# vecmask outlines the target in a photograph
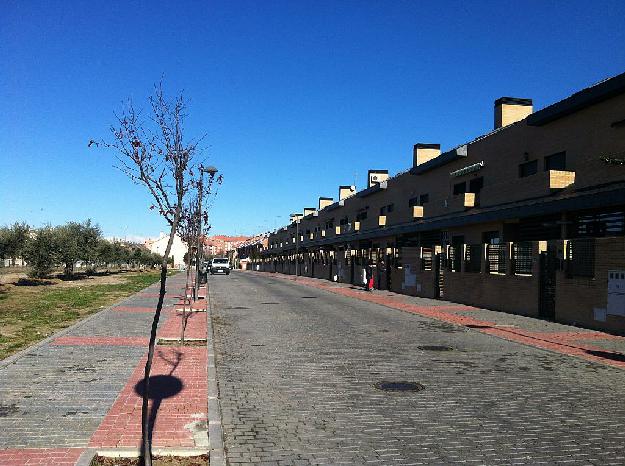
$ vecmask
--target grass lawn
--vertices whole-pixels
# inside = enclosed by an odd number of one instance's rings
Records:
[[[17,282],[0,285],[0,360],[4,358],[97,311],[158,281],[160,277],[160,271],[153,270],[141,272],[129,272],[63,281],[58,278],[38,281],[27,281],[28,285],[18,285]]]

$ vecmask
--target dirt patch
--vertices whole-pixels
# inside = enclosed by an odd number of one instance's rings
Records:
[[[14,283],[21,279],[26,279],[28,275],[24,272],[9,272],[11,273],[6,273],[0,274],[0,284],[7,284]]]
[[[209,458],[209,454],[191,457],[169,456],[153,456],[153,466],[207,466]],[[96,456],[93,460],[90,466],[139,466],[142,464],[139,458],[111,458]]]
[[[158,346],[181,346],[181,339],[160,339],[156,342]],[[197,347],[201,347],[206,346],[206,339],[190,339],[192,340],[185,339],[183,346]]]
[[[105,285],[113,285],[125,283],[127,281],[123,275],[113,275],[91,276],[80,279],[75,280],[59,281],[57,286],[62,287],[80,287],[84,286]]]

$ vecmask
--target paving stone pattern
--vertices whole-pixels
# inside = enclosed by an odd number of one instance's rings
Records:
[[[7,366],[0,363],[0,453],[0,465],[9,453],[17,451],[30,455],[28,448],[47,448],[86,447],[92,435],[103,419],[146,351],[145,346],[137,346],[149,336],[152,315],[148,313],[135,313],[130,311],[131,307],[154,305],[155,299],[139,294],[118,303],[130,310],[116,313],[115,307],[103,311],[93,318],[80,324],[58,340],[31,349],[22,357]],[[168,279],[168,289],[177,289],[184,285],[184,278],[181,274]],[[164,305],[171,307],[177,300],[174,293],[169,293]],[[155,284],[147,288],[147,293],[156,293],[159,287]],[[169,316],[165,312],[160,324],[165,324]],[[29,456],[29,461],[36,461]]]
[[[213,306],[218,375],[227,456],[230,464],[539,464],[625,464],[625,370],[534,348],[466,328],[266,276],[247,272],[209,278]],[[422,392],[384,392],[373,387],[380,381],[416,381],[426,386]],[[427,345],[450,345],[453,351],[429,351],[418,348]],[[423,306],[437,303],[423,300]]]

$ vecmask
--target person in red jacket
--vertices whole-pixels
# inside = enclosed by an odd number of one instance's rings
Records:
[[[365,269],[366,271],[366,281],[365,290],[368,291],[373,291],[374,287],[373,268],[373,264],[371,260],[369,260],[367,264]]]

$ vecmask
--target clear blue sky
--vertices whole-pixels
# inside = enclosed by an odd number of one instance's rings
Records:
[[[0,225],[22,219],[36,226],[93,218],[108,235],[156,235],[164,224],[148,207],[151,202],[144,192],[112,167],[114,154],[86,149],[89,139],[105,137],[121,100],[127,97],[143,102],[163,73],[170,94],[183,89],[191,101],[188,132],[196,136],[207,132],[208,156],[226,178],[211,215],[214,233],[254,233],[286,222],[290,213],[315,204],[318,196],[337,196],[337,185],[356,183],[362,189],[368,168],[388,168],[393,174],[410,166],[412,145],[417,142],[440,142],[444,150],[491,130],[493,100],[501,96],[533,97],[535,108],[541,108],[599,80],[625,71],[625,1],[436,1],[226,1],[222,2],[50,1],[2,1],[0,27]]]

